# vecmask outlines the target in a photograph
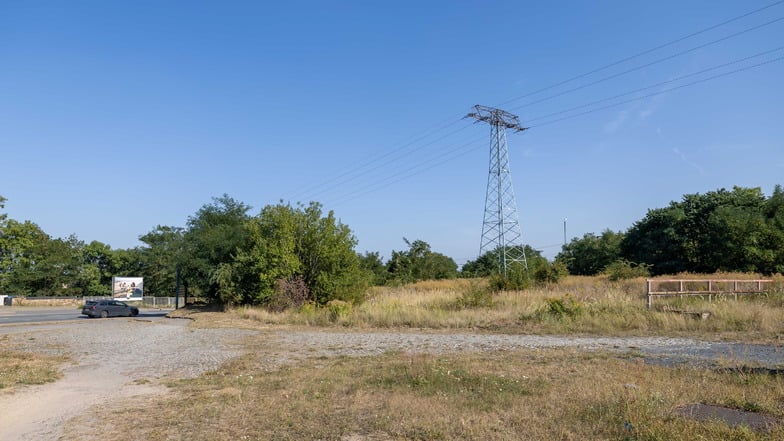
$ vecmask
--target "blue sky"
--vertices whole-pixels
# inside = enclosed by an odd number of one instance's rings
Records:
[[[137,238],[159,225],[183,226],[202,205],[225,193],[254,207],[253,212],[279,201],[320,201],[356,233],[359,251],[379,251],[384,256],[406,247],[402,238],[421,239],[461,263],[478,255],[488,168],[489,126],[461,119],[476,104],[498,106],[518,115],[530,131],[508,135],[511,168],[524,240],[551,258],[559,251],[566,217],[568,238],[606,229],[625,231],[651,208],[663,207],[684,195],[737,186],[761,187],[768,196],[784,179],[784,18],[784,1],[638,1],[600,0],[552,2],[508,1],[332,1],[0,2],[0,195],[7,197],[6,211],[12,219],[33,221],[55,238],[75,234],[84,241],[98,240],[119,249],[140,245]],[[639,54],[628,60],[558,86],[550,86]],[[765,9],[686,38],[682,38],[770,5]]]

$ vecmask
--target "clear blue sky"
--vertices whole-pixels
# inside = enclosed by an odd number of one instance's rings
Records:
[[[359,251],[389,252],[406,248],[402,238],[421,239],[461,263],[478,255],[488,168],[489,127],[460,119],[476,104],[499,106],[518,115],[530,131],[508,135],[513,182],[525,241],[552,258],[560,249],[566,217],[568,238],[608,229],[625,231],[651,208],[663,207],[687,194],[738,186],[761,187],[767,196],[784,178],[784,60],[733,73],[729,72],[783,57],[784,49],[738,62],[742,59],[784,46],[784,2],[526,98],[509,101],[773,4],[775,0],[546,1],[417,1],[246,1],[42,1],[0,3],[0,193],[7,198],[6,211],[12,219],[33,221],[55,238],[75,234],[86,242],[98,240],[119,249],[140,245],[137,238],[158,225],[182,226],[202,205],[225,193],[254,207],[253,212],[278,201],[321,201],[357,234]],[[643,88],[640,92],[547,118],[540,117]],[[623,101],[629,102],[567,119],[546,122]],[[727,75],[660,94],[665,90],[721,74]]]

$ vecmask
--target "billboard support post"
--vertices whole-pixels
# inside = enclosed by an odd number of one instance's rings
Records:
[[[175,309],[178,309],[179,305],[179,301],[180,281],[180,266],[178,265],[176,269],[176,275],[175,296]]]

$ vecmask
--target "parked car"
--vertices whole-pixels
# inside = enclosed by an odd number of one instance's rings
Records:
[[[139,309],[124,302],[116,300],[101,300],[97,301],[86,301],[82,309],[82,314],[92,318],[99,317],[103,318],[115,316],[120,316],[133,317],[139,315]]]

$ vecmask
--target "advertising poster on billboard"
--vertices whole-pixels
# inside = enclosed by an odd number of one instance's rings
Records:
[[[141,301],[143,298],[143,277],[112,277],[112,297],[117,300],[132,301],[136,300]]]

